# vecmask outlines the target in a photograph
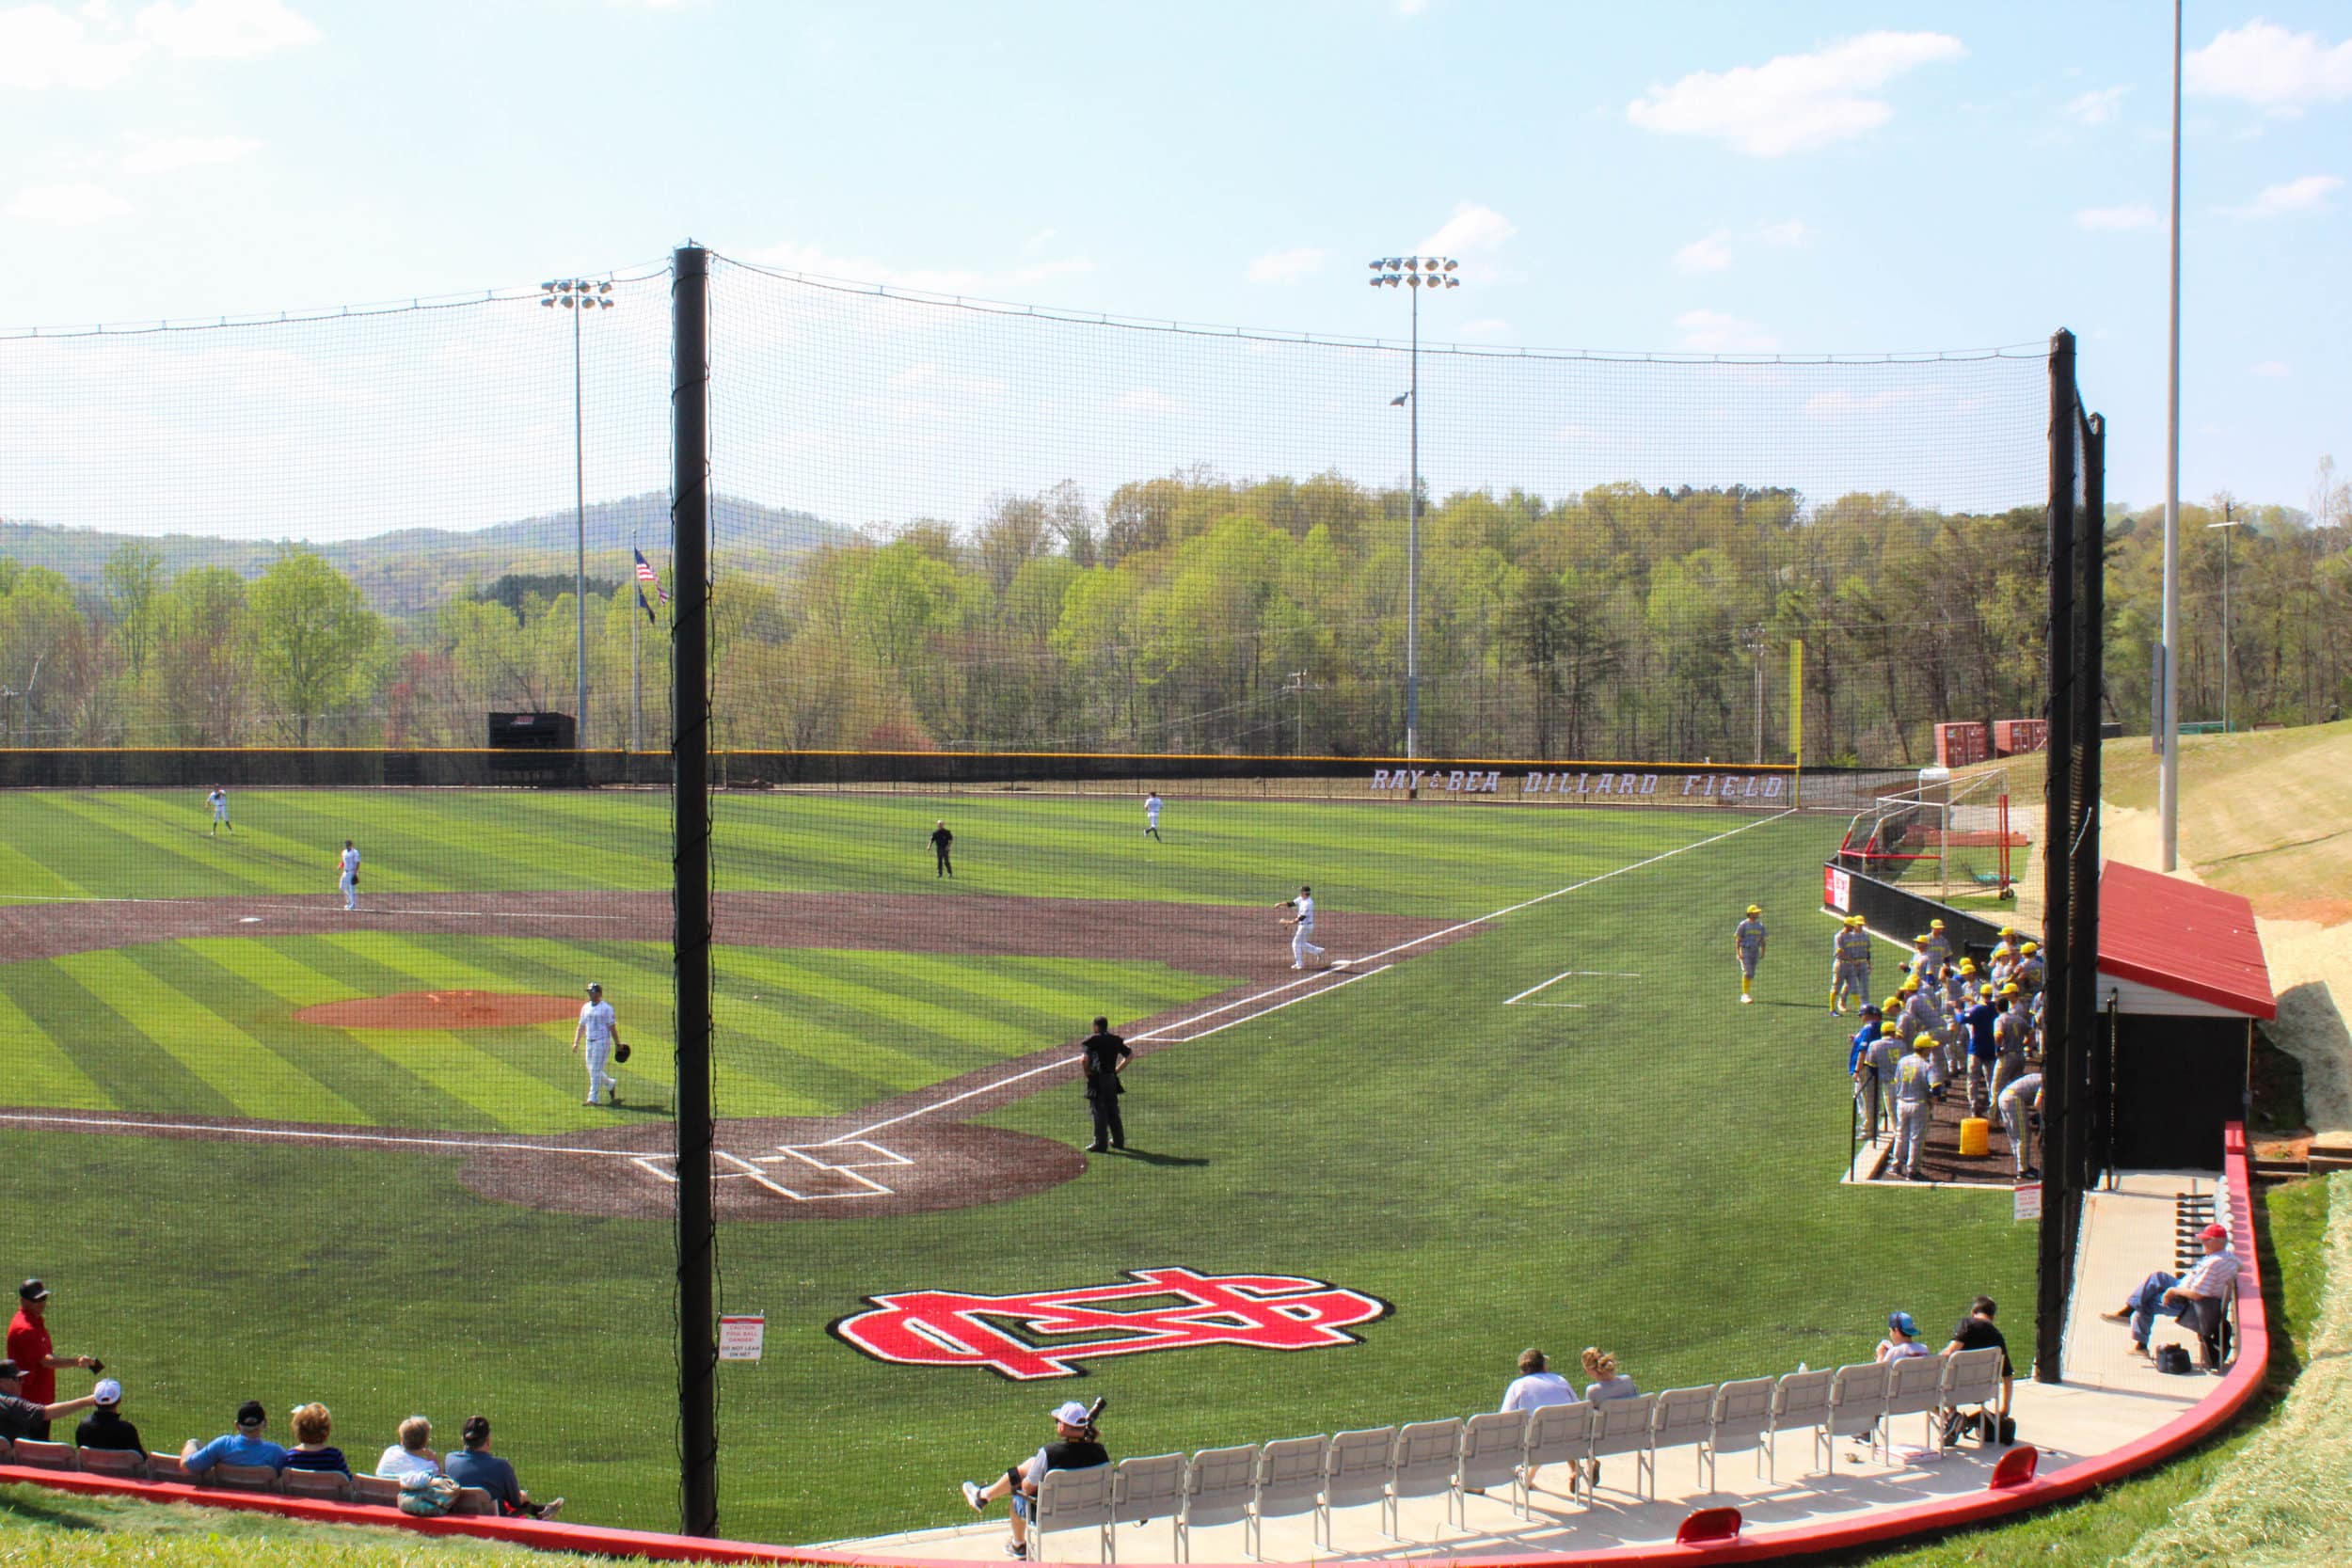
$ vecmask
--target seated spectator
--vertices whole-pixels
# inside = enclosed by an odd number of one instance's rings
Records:
[[[2162,1270],[2152,1273],[2127,1302],[2123,1310],[2101,1314],[2106,1321],[2130,1323],[2133,1354],[2149,1356],[2149,1337],[2155,1316],[2172,1316],[2202,1333],[2215,1323],[2239,1272],[2240,1262],[2227,1247],[2228,1232],[2220,1224],[2209,1224],[2199,1235],[2206,1256],[2183,1278]]]
[[[1518,1360],[1518,1376],[1507,1386],[1500,1407],[1501,1412],[1530,1411],[1543,1406],[1574,1402],[1577,1396],[1571,1384],[1563,1376],[1548,1370],[1548,1357],[1539,1350],[1532,1348],[1522,1352]]]
[[[1632,1378],[1620,1372],[1617,1359],[1614,1354],[1589,1347],[1581,1353],[1581,1366],[1590,1382],[1585,1391],[1587,1402],[1596,1402],[1637,1396],[1641,1392]]]
[[[970,1481],[961,1481],[962,1496],[974,1512],[983,1512],[989,1502],[1010,1494],[1012,1500],[1009,1539],[1004,1547],[1008,1557],[1028,1559],[1027,1524],[1042,1477],[1051,1470],[1089,1468],[1109,1464],[1108,1455],[1083,1404],[1073,1401],[1061,1404],[1053,1413],[1057,1437],[1017,1466],[1010,1467],[984,1488]]]
[[[405,1419],[398,1428],[398,1441],[385,1449],[379,1460],[376,1474],[380,1477],[398,1479],[414,1474],[437,1474],[442,1471],[440,1458],[430,1447],[432,1430],[430,1420],[420,1414]]]
[[[542,1505],[533,1503],[520,1486],[510,1462],[490,1452],[490,1424],[485,1416],[469,1416],[461,1429],[463,1450],[448,1457],[445,1473],[462,1487],[476,1487],[487,1493],[499,1505],[502,1514],[520,1514],[542,1520],[555,1517],[565,1502],[561,1497]]]
[[[199,1475],[223,1463],[283,1470],[288,1449],[262,1435],[266,1426],[266,1412],[259,1401],[247,1400],[238,1408],[235,1431],[200,1445],[193,1438],[183,1445],[182,1456],[186,1471]]]
[[[350,1466],[341,1449],[327,1444],[331,1431],[331,1414],[322,1403],[312,1402],[295,1408],[290,1418],[296,1444],[287,1457],[285,1468],[351,1474]]]
[[[92,1396],[95,1408],[78,1423],[75,1439],[76,1446],[83,1449],[124,1450],[144,1453],[145,1448],[136,1426],[121,1417],[119,1410],[123,1388],[118,1380],[106,1377],[95,1385]]]
[[[1972,1304],[1970,1314],[1957,1325],[1944,1354],[1955,1354],[1963,1351],[1994,1348],[2001,1350],[2001,1381],[1997,1406],[1990,1412],[2002,1418],[2010,1415],[2014,1375],[2005,1338],[1994,1323],[1997,1308],[1993,1297],[1979,1295]],[[1960,1424],[1957,1411],[1947,1413],[1945,1442],[1948,1445],[1957,1440]]]
[[[1927,1356],[1930,1353],[1920,1339],[1915,1322],[1908,1312],[1899,1310],[1889,1314],[1887,1335],[1876,1347],[1874,1360],[1881,1363]]]
[[[12,1441],[26,1439],[45,1442],[51,1421],[95,1405],[94,1395],[65,1402],[36,1403],[21,1396],[25,1380],[24,1371],[14,1359],[0,1359],[0,1436]]]

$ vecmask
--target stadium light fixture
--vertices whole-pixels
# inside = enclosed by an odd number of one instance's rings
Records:
[[[543,282],[542,307],[554,307],[558,301],[572,313],[575,382],[576,573],[576,687],[575,748],[586,750],[588,690],[585,608],[584,432],[582,395],[580,317],[594,308],[612,309],[610,279],[599,285],[586,278],[566,278]]]
[[[1411,288],[1411,383],[1404,398],[1391,401],[1406,403],[1409,413],[1409,439],[1406,753],[1408,760],[1419,760],[1418,721],[1419,692],[1418,650],[1419,521],[1421,510],[1421,479],[1418,463],[1418,300],[1422,288],[1459,287],[1459,279],[1452,276],[1459,264],[1453,257],[1383,257],[1369,263],[1375,273],[1372,283],[1395,287],[1402,283]]]

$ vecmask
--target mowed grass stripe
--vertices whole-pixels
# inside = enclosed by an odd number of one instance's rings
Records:
[[[258,1117],[326,1122],[367,1123],[369,1115],[280,1057],[263,1042],[191,996],[152,975],[121,951],[82,953],[55,961],[135,1031],[180,1062],[244,1115]]]
[[[564,1113],[564,1097],[551,1085],[519,1070],[455,1031],[344,1029],[289,1022],[283,1027],[352,1060],[375,1064],[384,1070],[361,1101],[375,1107],[398,1106],[412,1114],[379,1117],[412,1124],[421,1112],[423,1124],[523,1132],[557,1131],[571,1124]],[[365,994],[338,978],[261,942],[232,938],[194,940],[181,944],[278,1000],[289,1011]]]
[[[1028,1048],[1003,1025],[978,1019],[947,1005],[887,987],[862,984],[838,973],[831,960],[836,956],[820,950],[759,950],[739,956],[737,973],[758,977],[766,988],[894,1023],[930,1039],[971,1048],[993,1057],[1017,1054]]]
[[[332,847],[291,838],[250,817],[239,824],[232,799],[232,832],[213,836],[208,811],[187,832],[204,842],[204,850],[196,853],[201,864],[230,870],[265,891],[285,891],[291,883],[303,891],[331,889],[339,873],[340,839]],[[102,801],[106,809],[130,815],[167,834],[182,831],[186,814],[174,800],[132,792],[109,793]]]
[[[344,836],[354,838],[370,866],[387,867],[389,888],[436,887],[478,890],[614,887],[658,888],[669,882],[668,836],[660,838],[660,858],[615,849],[623,839],[616,798],[586,797],[592,812],[585,816],[567,809],[564,796],[502,791],[338,797],[286,798],[283,810],[315,823],[321,839],[338,850]],[[604,832],[591,830],[596,816],[612,824]]]
[[[963,1069],[936,1053],[902,1050],[875,1037],[882,1029],[878,1021],[849,1004],[788,988],[765,969],[726,964],[721,970],[724,988],[715,1002],[723,1030],[732,1023],[748,1064],[781,1054],[768,1079],[836,1107],[863,1102],[881,1090],[899,1091],[922,1086]],[[968,1065],[988,1059],[975,1054]]]
[[[52,822],[35,827],[36,832],[113,840],[116,860],[131,862],[115,872],[125,896],[180,896],[269,890],[271,880],[252,875],[222,857],[211,854],[201,833],[152,824],[133,814],[115,809],[110,801],[81,797],[56,796],[36,799]]]
[[[505,854],[501,836],[484,831],[479,822],[446,821],[437,832],[393,829],[387,824],[418,815],[405,796],[368,800],[369,810],[352,810],[350,797],[278,798],[274,819],[290,826],[309,824],[324,867],[333,867],[347,837],[361,852],[361,894],[363,902],[371,894],[432,889],[480,890],[525,887],[531,863],[525,856]]]
[[[1140,1017],[1227,989],[1234,981],[1183,974],[1157,963],[1121,963],[1111,960],[965,958],[927,958],[912,974],[907,959],[858,950],[825,955],[830,970],[887,990],[894,982],[1016,1031],[1055,1039],[1066,1028],[1082,1037],[1095,1015],[1107,1010]]]
[[[0,904],[86,896],[86,889],[4,840],[0,840]]]
[[[21,1105],[97,1109],[119,1108],[108,1093],[67,1054],[65,1048],[0,990],[0,1081],[10,1102]]]
[[[99,997],[56,960],[35,960],[0,967],[0,990],[54,1043],[68,1053],[122,1109],[225,1116],[238,1114],[236,1103],[105,1006]]]

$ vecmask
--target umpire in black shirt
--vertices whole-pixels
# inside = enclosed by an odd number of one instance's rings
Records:
[[[1093,1140],[1087,1149],[1090,1152],[1104,1152],[1107,1148],[1125,1148],[1123,1124],[1120,1108],[1120,1097],[1124,1091],[1120,1078],[1134,1053],[1122,1038],[1108,1032],[1107,1018],[1099,1016],[1093,1022],[1094,1034],[1083,1042],[1085,1090],[1092,1116]]]

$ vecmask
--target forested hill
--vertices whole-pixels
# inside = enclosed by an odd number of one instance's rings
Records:
[[[575,514],[566,510],[475,530],[409,529],[347,541],[313,541],[310,546],[348,578],[377,612],[402,618],[429,610],[467,589],[509,574],[568,574],[577,556]],[[846,538],[846,531],[809,513],[773,508],[723,495],[716,499],[716,531],[735,570],[782,578],[801,553]],[[584,518],[589,577],[609,582],[628,577],[632,540],[660,566],[667,566],[669,526],[668,495],[650,493],[587,506]],[[101,591],[104,565],[130,535],[0,519],[0,557],[56,571],[81,591]],[[248,579],[258,577],[281,548],[277,541],[172,534],[139,540],[156,551],[167,579],[197,566],[225,566]]]

